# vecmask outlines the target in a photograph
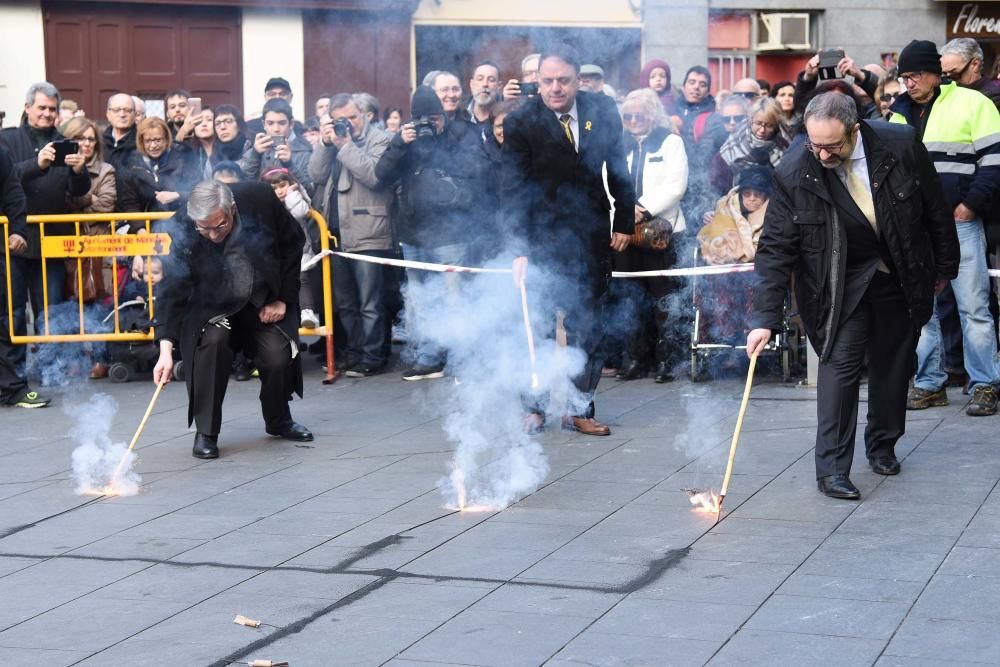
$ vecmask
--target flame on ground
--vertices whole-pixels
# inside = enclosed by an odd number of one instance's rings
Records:
[[[460,469],[456,468],[451,474],[451,478],[456,495],[456,503],[453,505],[447,505],[445,508],[452,511],[456,511],[464,513],[479,512],[493,512],[500,511],[505,508],[488,505],[468,505],[467,490],[465,484],[465,475]]]
[[[720,496],[713,490],[702,491],[695,489],[681,489],[689,494],[689,500],[694,507],[696,511],[717,514],[720,510]]]

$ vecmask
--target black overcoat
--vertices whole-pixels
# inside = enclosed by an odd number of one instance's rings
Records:
[[[233,297],[221,258],[226,244],[235,241],[243,244],[255,274],[260,276],[268,291],[265,303],[281,300],[286,304],[286,316],[276,326],[288,337],[294,349],[298,344],[300,270],[304,233],[268,184],[259,181],[230,184],[237,209],[234,228],[225,243],[217,244],[197,233],[192,220],[184,213],[187,205],[181,206],[180,212],[158,231],[170,232],[173,243],[170,254],[164,258],[164,279],[158,287],[154,321],[157,341],[168,338],[180,349],[183,360],[191,360],[201,333],[213,317],[235,313],[247,303]],[[290,371],[295,374],[292,386],[298,395],[303,395],[300,357],[296,356]],[[189,362],[184,368],[190,403],[195,369]],[[189,404],[189,425],[193,417],[193,408]]]

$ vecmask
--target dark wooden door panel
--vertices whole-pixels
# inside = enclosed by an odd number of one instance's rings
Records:
[[[160,97],[170,89],[185,88],[202,97],[206,105],[242,102],[241,40],[238,9],[219,8],[60,2],[46,2],[44,6],[47,76],[66,97],[77,100],[92,118],[102,118],[107,98],[116,92],[125,91],[148,98]]]

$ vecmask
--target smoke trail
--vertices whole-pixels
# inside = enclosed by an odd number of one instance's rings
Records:
[[[118,411],[118,404],[111,396],[101,393],[92,395],[87,402],[67,402],[63,411],[75,421],[70,435],[77,444],[72,455],[72,476],[75,483],[75,494],[109,494],[132,496],[138,493],[141,478],[133,469],[136,458],[135,452],[128,452],[126,443],[113,443],[110,437],[110,428]]]
[[[449,473],[438,485],[448,507],[501,509],[538,487],[550,470],[541,443],[523,431],[522,419],[527,405],[546,410],[548,422],[558,424],[563,414],[580,414],[588,403],[573,386],[572,379],[583,368],[585,360],[582,350],[559,346],[554,339],[556,305],[551,296],[568,294],[566,287],[534,265],[529,270],[528,287],[532,323],[536,344],[538,389],[531,390],[531,368],[519,294],[508,275],[463,276],[461,284],[447,299],[442,296],[447,291],[442,280],[410,281],[407,287],[407,304],[418,304],[424,311],[413,320],[412,345],[428,339],[448,351],[448,374],[455,377],[435,384],[427,398],[432,410],[443,416],[446,437],[457,445]],[[492,261],[489,266],[510,266],[509,258]]]

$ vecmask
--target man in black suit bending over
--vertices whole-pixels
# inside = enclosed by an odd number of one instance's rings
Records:
[[[628,174],[623,143],[623,127],[614,100],[602,94],[579,92],[579,61],[571,48],[561,45],[542,53],[539,68],[539,93],[504,120],[502,187],[504,210],[517,257],[513,263],[514,282],[519,286],[525,277],[529,259],[558,281],[558,286],[548,285],[549,294],[539,295],[566,314],[567,342],[587,354],[586,364],[574,382],[587,404],[583,410],[564,419],[564,425],[589,435],[610,435],[610,428],[594,419],[593,396],[599,380],[603,360],[594,356],[600,337],[601,302],[611,277],[611,250],[624,251],[634,227],[635,191]],[[543,425],[542,409],[536,405],[528,407],[526,429],[537,430]],[[610,207],[602,174],[606,167],[608,188],[616,203],[614,221],[609,230]]]
[[[195,186],[170,232],[175,244],[170,255],[164,257],[164,279],[158,286],[155,330],[161,353],[154,370],[154,383],[169,383],[173,365],[172,352],[176,343],[181,348],[189,397],[188,424],[194,421],[197,430],[192,455],[202,458],[218,458],[217,438],[221,428],[223,402],[235,351],[242,351],[255,360],[261,382],[260,400],[267,434],[294,441],[312,441],[313,434],[292,420],[288,404],[293,392],[302,395],[302,371],[298,351],[300,263],[305,234],[265,182],[249,182],[226,185],[213,181],[204,181]]]

